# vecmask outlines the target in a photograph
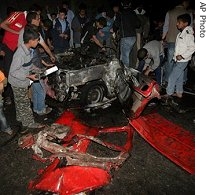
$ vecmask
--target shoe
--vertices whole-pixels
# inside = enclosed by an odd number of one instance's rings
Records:
[[[19,130],[20,134],[24,134],[28,132],[30,130],[28,128],[23,126],[20,130],[20,132]]]
[[[46,107],[44,111],[42,112],[35,112],[40,116],[41,116],[49,114],[52,110],[52,108],[50,107]]]
[[[148,104],[148,107],[156,106],[156,103],[154,102],[152,102]]]
[[[167,94],[163,94],[165,95],[161,95],[161,99],[164,98],[162,99],[167,99],[171,98],[171,96]]]
[[[46,126],[44,124],[33,122],[35,123],[30,123],[27,127],[27,128],[40,129]]]
[[[161,105],[167,106],[171,104],[170,103],[173,99],[173,97],[167,94],[163,95],[161,97]]]
[[[182,93],[176,93],[172,94],[172,96],[180,98],[182,98]]]
[[[12,135],[13,134],[13,130],[11,129],[7,130],[2,132],[9,134],[7,135]]]

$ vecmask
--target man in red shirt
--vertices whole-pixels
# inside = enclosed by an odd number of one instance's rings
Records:
[[[26,23],[26,12],[22,12],[17,11],[13,12],[2,22],[1,21],[0,27],[5,30],[2,42],[3,44],[2,49],[5,53],[5,55],[3,61],[3,70],[6,77],[8,77],[9,72],[13,56],[18,44],[18,39],[20,30],[25,27]],[[11,98],[9,97],[13,97],[12,89],[10,85],[11,84],[8,84],[4,91],[3,95],[4,99],[4,103],[9,104],[11,104]]]

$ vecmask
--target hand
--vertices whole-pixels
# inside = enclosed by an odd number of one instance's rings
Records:
[[[52,46],[50,45],[49,47],[51,51],[54,50],[54,46]]]
[[[51,67],[55,65],[56,64],[51,64],[47,63],[46,65],[47,67]]]
[[[0,52],[0,56],[5,56],[5,52],[3,50],[1,51]]]
[[[105,52],[106,50],[105,46],[104,48],[103,46],[101,49],[102,52]]]
[[[53,63],[56,61],[55,57],[53,56],[50,57],[50,58]]]
[[[147,67],[144,73],[144,75],[148,76],[151,71],[152,71],[150,67]]]
[[[179,61],[183,59],[184,59],[181,55],[177,55],[176,58],[177,61]]]
[[[99,32],[98,32],[101,37],[104,37],[105,35],[100,29]]]
[[[64,38],[65,35],[62,33],[58,35],[61,37]]]
[[[32,74],[25,77],[28,78],[33,81],[39,80],[38,79],[36,74]]]
[[[38,48],[40,53],[44,53],[46,51],[42,48],[40,47]]]

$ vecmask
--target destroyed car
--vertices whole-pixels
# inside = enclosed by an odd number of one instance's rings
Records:
[[[72,100],[79,99],[81,104],[85,106],[94,107],[103,106],[108,103],[118,98],[123,102],[126,101],[131,94],[131,89],[127,81],[130,80],[130,74],[126,74],[126,71],[115,56],[111,55],[106,55],[103,53],[99,53],[93,56],[89,56],[88,54],[84,52],[80,49],[74,49],[67,52],[63,53],[56,54],[58,71],[57,71],[49,76],[49,83],[52,88],[55,92],[55,99],[61,102],[71,101]]]

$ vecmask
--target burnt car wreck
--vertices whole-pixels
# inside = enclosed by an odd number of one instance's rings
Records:
[[[55,92],[55,97],[57,101],[64,102],[79,99],[81,104],[84,106],[93,108],[94,107],[104,106],[106,103],[110,103],[118,97],[123,101],[126,101],[131,94],[131,91],[127,81],[130,80],[131,75],[126,75],[124,69],[117,58],[113,56],[108,56],[102,53],[98,53],[97,55],[93,56],[88,56],[85,52],[85,54],[78,50],[74,50],[65,53],[61,53],[56,55],[58,60],[58,64],[59,70],[51,75],[50,74],[49,80],[50,84]]]
[[[120,102],[128,120],[128,124],[123,126],[106,128],[102,127],[94,127],[84,124],[69,110],[65,111],[57,120],[55,123],[36,134],[28,134],[21,137],[18,142],[20,148],[31,148],[34,152],[34,159],[44,162],[49,161],[50,165],[46,169],[39,171],[39,175],[29,183],[29,190],[37,190],[45,192],[49,192],[60,195],[66,195],[90,192],[109,184],[112,178],[112,172],[119,169],[130,155],[130,152],[132,148],[133,134],[136,131],[157,150],[188,172],[194,174],[194,143],[193,136],[185,131],[184,129],[178,128],[156,114],[142,117],[141,114],[149,102],[153,99],[160,99],[159,87],[156,81],[142,75],[137,71],[128,68],[124,68],[116,57],[99,54],[91,57],[77,50],[65,53],[57,54],[58,64],[58,71],[49,75],[49,83],[54,91],[55,99],[64,103],[78,98],[85,108],[93,109],[110,106],[112,101],[117,100]],[[103,138],[107,136],[116,136],[116,142],[119,136],[123,137],[123,143],[114,142],[110,142]],[[97,144],[99,150],[106,150],[105,155],[97,155],[97,151],[90,153],[92,144]],[[161,127],[161,121],[164,121],[169,127]],[[47,155],[44,154],[47,150]]]

